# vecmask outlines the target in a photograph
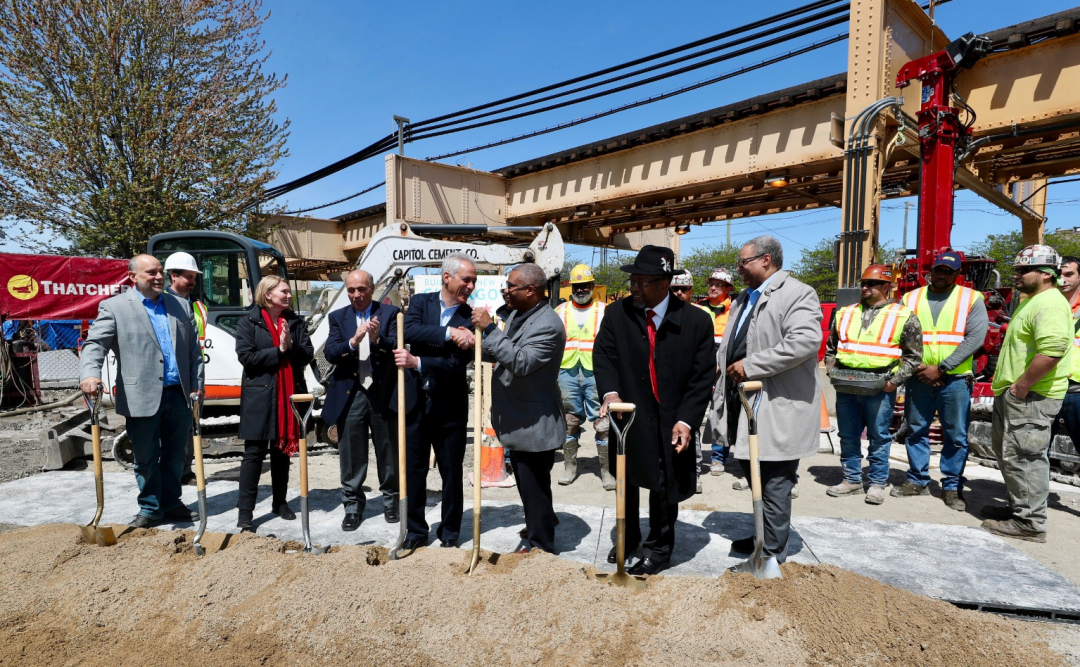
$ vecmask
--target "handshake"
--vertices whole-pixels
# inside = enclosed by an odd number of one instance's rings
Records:
[[[449,337],[450,341],[461,349],[466,350],[474,348],[475,344],[474,333],[470,330],[460,326],[455,328],[449,328]],[[394,355],[395,363],[398,367],[407,368],[419,368],[419,358],[405,350],[394,350]]]

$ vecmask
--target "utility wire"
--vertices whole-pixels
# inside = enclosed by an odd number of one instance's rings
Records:
[[[511,143],[553,132],[589,122],[627,110],[666,99],[774,64],[783,60],[834,44],[847,38],[849,33],[843,33],[822,41],[813,43],[801,48],[761,62],[738,69],[716,77],[691,84],[658,95],[643,99],[624,105],[532,132],[462,150],[425,158],[428,161],[435,161]]]
[[[310,212],[336,205],[363,195],[385,185],[385,181],[383,181],[346,197],[318,206],[310,208],[284,212],[282,215],[292,215]]]

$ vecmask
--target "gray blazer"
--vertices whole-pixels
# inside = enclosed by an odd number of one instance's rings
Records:
[[[749,380],[762,380],[763,390],[758,412],[760,461],[782,461],[806,458],[817,452],[820,435],[821,388],[819,383],[817,354],[822,340],[822,310],[815,290],[784,271],[778,271],[763,293],[749,319],[743,368]],[[709,421],[717,442],[728,442],[726,410],[743,409],[741,404],[725,405],[725,386],[730,380],[723,373],[715,385]],[[728,331],[717,353],[717,361],[722,373],[727,366],[727,345],[734,337],[734,329],[751,291],[745,289],[732,307]],[[737,459],[748,459],[747,421],[743,417],[740,421],[734,453]]]
[[[501,444],[512,451],[542,452],[556,449],[564,445],[566,428],[562,411],[558,375],[566,340],[565,326],[549,304],[543,303],[509,336],[502,331],[494,330],[485,337],[482,344],[483,360],[499,363],[493,370],[492,389],[492,424]],[[514,311],[507,320],[505,330],[510,331],[520,314]]]
[[[134,288],[101,302],[98,314],[82,347],[80,362],[80,378],[101,377],[102,367],[108,352],[113,351],[117,360],[117,376],[114,380],[117,413],[126,417],[150,417],[157,413],[162,395],[164,362],[151,321],[142,302],[143,296]],[[170,334],[185,396],[195,389],[202,389],[204,382],[203,360],[191,307],[184,301],[167,293],[162,295],[170,323]]]

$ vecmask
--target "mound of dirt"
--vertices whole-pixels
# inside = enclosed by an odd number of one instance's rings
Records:
[[[0,585],[0,664],[113,666],[159,664],[234,665],[639,665],[892,665],[1028,667],[1063,664],[1029,624],[962,610],[828,566],[783,565],[784,580],[760,582],[747,575],[726,575],[717,579],[655,577],[640,594],[596,583],[592,569],[545,554],[487,555],[475,576],[465,575],[469,551],[426,548],[401,561],[389,561],[384,548],[345,546],[324,555],[288,554],[282,541],[247,534],[234,537],[226,550],[200,558],[192,553],[189,531],[136,530],[108,549],[82,543],[76,525],[47,525],[0,533],[0,558],[5,574]]]

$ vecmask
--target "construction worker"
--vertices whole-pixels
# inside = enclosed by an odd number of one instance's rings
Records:
[[[684,270],[684,274],[676,275],[672,278],[670,289],[672,296],[684,302],[693,305],[693,276],[689,270]],[[697,462],[696,494],[702,493],[702,485],[700,477],[705,461],[702,449],[702,440],[700,430],[692,430]],[[712,315],[710,310],[701,305],[697,305],[698,308]],[[725,308],[725,321],[727,316]]]
[[[1061,275],[1059,289],[1069,302],[1073,318],[1073,350],[1070,355],[1069,374],[1069,386],[1059,416],[1065,424],[1065,428],[1075,447],[1080,443],[1080,354],[1077,350],[1080,346],[1080,258],[1073,256],[1063,256],[1061,262]],[[1052,435],[1056,436],[1058,420],[1053,421]]]
[[[205,327],[207,311],[205,304],[194,297],[200,272],[193,256],[185,252],[176,252],[166,257],[164,269],[170,281],[166,291],[189,303],[193,312],[200,349],[205,338]],[[192,486],[196,485],[196,476],[193,470],[194,456],[193,440],[190,435],[181,476],[181,484]]]
[[[570,485],[577,477],[577,458],[582,422],[587,419],[593,422],[603,488],[607,490],[616,490],[616,481],[609,469],[608,435],[609,427],[608,417],[600,417],[600,404],[593,372],[593,345],[605,312],[605,305],[595,298],[595,282],[590,266],[579,264],[570,271],[571,299],[556,308],[556,313],[562,320],[566,329],[566,342],[558,375],[567,430],[564,451],[564,475],[557,481],[561,485]]]
[[[923,360],[922,333],[919,321],[908,307],[889,300],[894,281],[891,267],[877,264],[868,266],[861,276],[861,298],[858,304],[843,307],[836,313],[827,345],[825,360],[827,372],[836,392],[836,410],[844,481],[827,489],[827,495],[837,497],[864,493],[862,469],[861,434],[865,428],[868,441],[869,487],[865,492],[865,503],[877,505],[883,503],[888,480],[891,439],[889,428],[892,419],[897,387],[908,380]]]
[[[1060,274],[1060,257],[1052,247],[1034,244],[1022,250],[1014,262],[1014,286],[1026,296],[1016,308],[1005,334],[992,384],[994,395],[992,434],[993,451],[1006,485],[1008,506],[986,506],[982,508],[983,528],[996,535],[1042,543],[1046,541],[1046,509],[1050,475],[1048,454],[1052,423],[1060,411],[1069,386],[1069,372],[1071,360],[1067,359],[1074,337],[1074,327],[1068,300],[1055,287]]]
[[[713,318],[714,336],[714,352],[718,351],[727,327],[731,302],[731,296],[733,288],[732,276],[727,270],[718,267],[712,270],[707,282],[708,288],[708,297],[698,303],[698,307],[704,310]],[[723,475],[725,462],[730,452],[730,445],[725,445],[717,439],[711,446],[710,475],[719,476]]]
[[[906,444],[909,467],[905,484],[892,488],[890,495],[896,497],[929,495],[930,429],[936,413],[940,423],[943,443],[940,459],[942,498],[946,506],[959,512],[966,509],[963,493],[963,473],[969,452],[967,434],[973,379],[973,354],[983,347],[989,324],[983,296],[979,291],[955,283],[962,266],[958,252],[941,253],[933,263],[927,285],[904,294],[903,303],[918,316],[923,334],[923,357],[916,374],[905,384],[905,400],[909,427]]]

